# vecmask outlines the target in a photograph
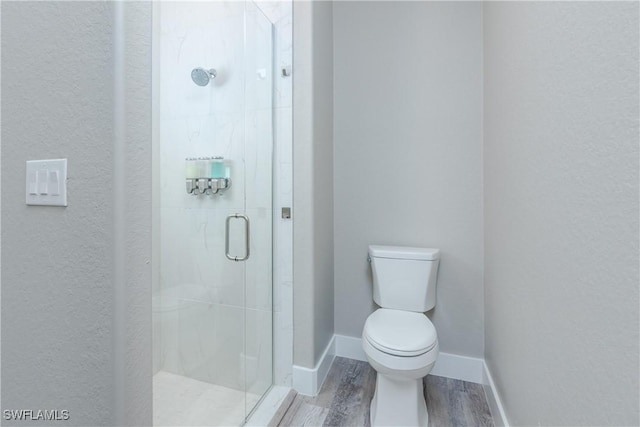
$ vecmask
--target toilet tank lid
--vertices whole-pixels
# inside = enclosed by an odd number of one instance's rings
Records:
[[[415,260],[439,260],[440,250],[435,248],[425,248],[407,247],[393,246],[371,245],[369,247],[369,254],[371,257],[382,258]]]

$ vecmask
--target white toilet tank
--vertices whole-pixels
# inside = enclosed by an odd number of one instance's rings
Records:
[[[436,284],[440,253],[439,249],[372,245],[369,248],[369,256],[371,260],[373,279],[373,297],[375,302],[383,308],[422,312],[430,310],[436,305]]]

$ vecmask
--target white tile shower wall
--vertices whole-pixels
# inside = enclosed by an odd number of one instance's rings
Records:
[[[293,101],[292,76],[282,76],[282,67],[290,70],[293,62],[293,5],[291,1],[256,1],[258,6],[274,25],[275,54],[274,67],[274,120],[275,124],[274,135],[274,195],[273,218],[274,230],[273,299],[274,357],[273,366],[274,376],[273,380],[275,385],[292,386],[293,349],[293,226],[292,219],[281,219],[281,207],[291,207],[293,203],[292,153],[293,145],[293,136],[292,109]]]
[[[160,273],[161,291],[154,295],[154,336],[155,354],[161,354],[160,369],[229,387],[242,388],[246,378],[249,391],[263,392],[271,382],[271,365],[275,370],[274,383],[281,385],[291,385],[292,347],[292,223],[280,218],[280,207],[292,205],[292,184],[291,77],[281,77],[280,68],[292,66],[292,6],[290,2],[259,2],[258,6],[274,26],[268,25],[255,6],[247,3],[247,45],[244,47],[244,4],[231,2],[191,3],[163,2],[158,7],[160,20],[159,79],[160,155]],[[217,199],[188,196],[184,190],[184,157],[220,155],[232,161],[233,189]],[[224,254],[224,221],[226,216],[244,207],[242,192],[234,192],[233,188],[245,188],[247,210],[252,226],[252,253],[268,253],[273,242],[274,257],[251,257],[246,265],[246,279],[240,265],[226,261]],[[195,86],[188,75],[194,67],[215,68],[219,74],[208,87]],[[241,234],[232,231],[231,250],[242,251]],[[246,71],[248,93],[256,93],[254,97],[243,97]],[[275,58],[269,70],[264,66],[274,50]],[[275,343],[275,364],[271,356],[271,339]],[[265,87],[274,87],[273,97],[264,91]],[[242,308],[245,301],[249,309],[245,317]],[[272,299],[269,278],[274,278]],[[273,151],[268,139],[274,137]],[[272,207],[271,186],[275,193]],[[273,180],[270,172],[273,155]],[[246,345],[242,337],[247,330]],[[246,293],[241,285],[246,280]],[[271,46],[270,30],[275,46]]]
[[[275,24],[276,58],[274,62],[275,69],[275,96],[274,100],[275,110],[275,186],[274,227],[275,236],[274,291],[274,368],[274,385],[291,386],[293,381],[293,234],[293,219],[282,219],[280,209],[284,207],[291,207],[293,203],[293,100],[292,77],[281,75],[281,68],[286,67],[291,70],[293,62],[293,4],[289,1],[267,3],[278,7],[272,6],[270,18]],[[292,211],[292,217],[295,218],[296,213]]]
[[[274,67],[274,163],[274,201],[273,212],[274,234],[274,269],[273,310],[274,334],[273,338],[274,352],[273,368],[275,385],[292,386],[293,346],[293,278],[292,259],[293,219],[281,219],[281,207],[292,207],[292,149],[293,145],[292,122],[292,76],[282,76],[281,70],[286,67],[291,70],[293,59],[293,40],[292,35],[293,10],[291,1],[256,1],[258,6],[274,25],[275,54]],[[295,219],[295,211],[291,215]]]

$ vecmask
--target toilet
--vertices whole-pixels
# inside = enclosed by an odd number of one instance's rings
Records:
[[[381,307],[369,316],[365,323],[362,340],[364,350],[370,364],[377,372],[375,391],[371,404],[370,413],[371,426],[428,426],[428,414],[423,392],[423,378],[433,369],[438,353],[438,343],[435,327],[423,313],[434,308],[436,300],[436,285],[439,262],[439,249],[371,245],[368,250],[373,276],[373,299]]]

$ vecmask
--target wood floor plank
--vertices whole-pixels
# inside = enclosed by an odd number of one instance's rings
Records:
[[[375,390],[376,371],[366,362],[336,357],[320,393],[315,397],[297,395],[286,410],[279,424],[281,426],[359,426],[370,427],[370,403]],[[423,381],[425,397],[429,415],[429,427],[470,426],[495,427],[482,385],[446,378],[429,375]]]
[[[368,409],[372,394],[372,386],[375,382],[371,381],[371,377],[375,377],[375,372],[368,363],[360,361],[351,364],[342,377],[340,384],[331,405],[329,414],[325,420],[325,426],[361,426],[365,425],[368,418]]]
[[[479,384],[470,383],[466,383],[467,387],[466,397],[467,401],[464,407],[465,415],[468,422],[477,426],[488,427],[493,427],[494,424],[483,387]]]
[[[268,424],[268,427],[276,427],[279,425],[298,394],[295,390],[291,389],[272,418]]]
[[[292,425],[293,418],[299,410],[301,405],[304,401],[304,399],[301,395],[297,395],[294,400],[286,411],[279,423],[278,426],[288,426]]]
[[[450,425],[450,421],[448,399],[446,378],[428,375],[423,382],[425,386],[426,403],[428,408],[429,422],[429,427],[444,427]]]
[[[465,400],[465,390],[464,383],[461,381],[448,378],[446,379],[447,387],[447,400],[450,426],[455,427],[468,427],[468,422],[465,416],[464,406]]]
[[[296,426],[307,427],[305,426],[314,427],[318,427],[323,425],[329,411],[328,409],[305,403],[303,403],[300,411],[296,417],[294,417],[292,425]]]
[[[341,378],[351,365],[357,361],[340,357],[336,357],[328,374],[318,395],[314,397],[306,397],[304,401],[322,407],[329,408],[341,383]]]
[[[322,426],[329,411],[329,409],[313,405],[306,402],[301,397],[300,399],[296,399],[289,409],[293,410],[290,417],[288,413],[279,425],[280,426],[311,427],[317,427]]]

